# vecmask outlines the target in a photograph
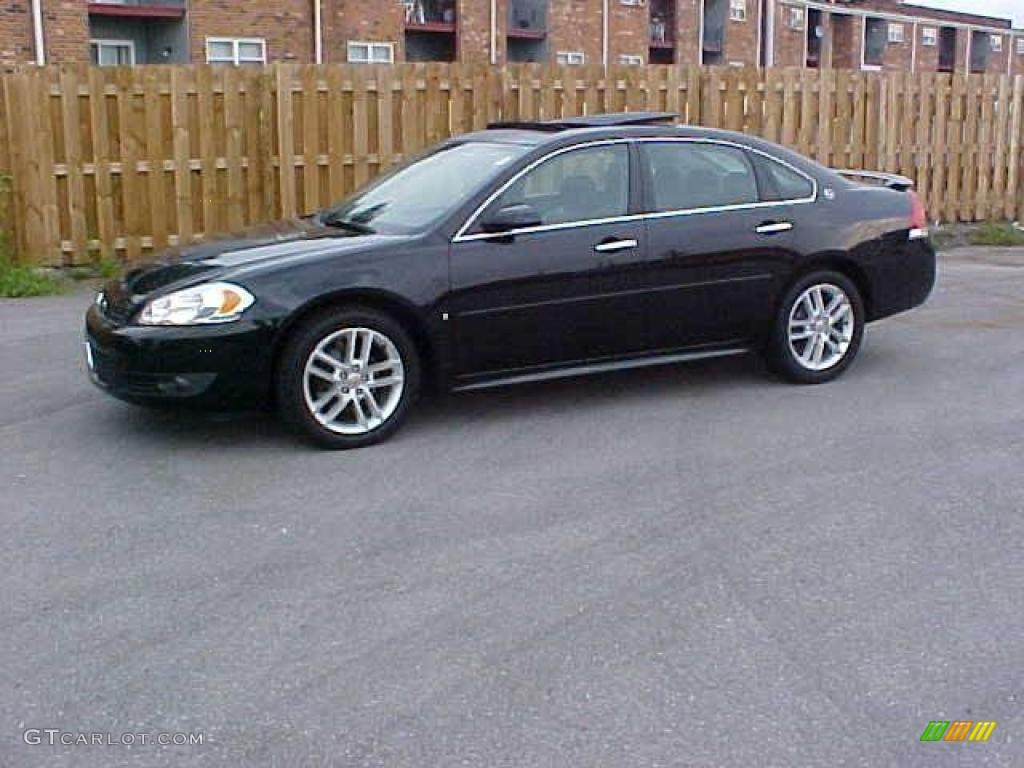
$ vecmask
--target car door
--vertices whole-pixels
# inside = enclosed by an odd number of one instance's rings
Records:
[[[514,178],[474,219],[467,230],[453,240],[450,255],[450,321],[453,325],[455,375],[458,385],[478,379],[632,354],[645,348],[643,302],[639,290],[646,255],[644,224],[630,215],[639,190],[631,189],[633,157],[629,142],[606,141],[555,151]],[[501,232],[486,232],[486,224],[498,212],[512,208],[530,211],[536,218],[532,225]]]
[[[782,202],[763,201],[751,153],[738,145],[704,140],[657,140],[640,142],[639,149],[646,205],[651,278],[660,288],[649,294],[650,326],[648,330],[653,347],[666,351],[704,345],[736,345],[746,343],[770,325],[776,281],[791,261],[794,223]]]

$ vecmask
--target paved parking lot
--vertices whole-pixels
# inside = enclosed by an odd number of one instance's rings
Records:
[[[90,295],[0,303],[0,766],[530,766],[1020,766],[1024,760],[1024,252],[962,250],[943,257],[938,292],[924,309],[871,327],[860,360],[843,380],[821,388],[796,388],[766,378],[755,359],[739,359],[428,400],[393,442],[361,452],[334,454],[309,450],[264,415],[217,418],[146,412],[105,398],[85,381],[78,325]],[[21,735],[27,727],[89,733],[203,733],[203,746],[29,746]],[[929,720],[998,720],[987,744],[919,743]]]

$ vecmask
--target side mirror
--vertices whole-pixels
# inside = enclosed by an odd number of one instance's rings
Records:
[[[481,228],[488,233],[500,233],[525,228],[539,226],[543,224],[540,214],[532,206],[525,204],[518,204],[504,207],[487,215],[481,223]]]

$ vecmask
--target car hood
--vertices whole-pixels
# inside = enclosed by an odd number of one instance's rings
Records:
[[[202,279],[212,279],[237,269],[328,252],[334,255],[364,251],[386,241],[393,241],[395,236],[353,233],[339,228],[323,226],[315,217],[270,222],[235,233],[215,236],[198,244],[171,248],[163,252],[156,261],[127,272],[120,281],[120,290],[135,299],[169,287],[183,287]]]

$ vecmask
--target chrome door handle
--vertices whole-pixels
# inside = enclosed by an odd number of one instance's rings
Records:
[[[755,228],[755,232],[759,234],[774,234],[792,230],[794,225],[790,222],[766,222]]]
[[[628,249],[636,248],[639,242],[635,239],[624,239],[622,240],[613,240],[600,243],[593,248],[597,253],[606,253],[615,252]]]

